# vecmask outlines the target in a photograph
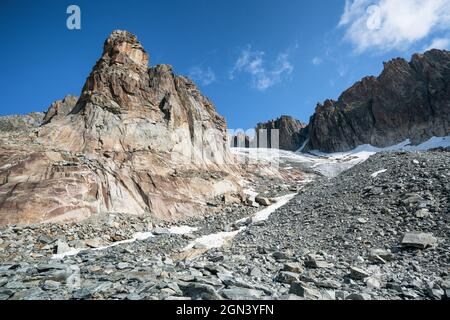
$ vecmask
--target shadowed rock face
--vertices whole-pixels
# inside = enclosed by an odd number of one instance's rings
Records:
[[[149,57],[135,36],[125,31],[114,31],[105,42],[103,53],[92,71],[74,108],[71,103],[76,99],[68,98],[52,106],[47,113],[44,123],[36,132],[25,132],[18,136],[0,134],[0,224],[81,219],[100,212],[120,212],[134,214],[152,213],[156,217],[167,220],[203,214],[207,201],[227,192],[241,192],[231,172],[235,171],[227,140],[225,120],[217,114],[212,103],[200,93],[195,84],[185,77],[175,75],[168,64],[148,68]]]
[[[367,77],[354,85],[340,96],[338,101],[328,100],[323,104],[318,105],[309,125],[309,142],[306,149],[328,152],[346,151],[363,144],[369,144],[379,147],[384,147],[396,144],[409,139],[415,144],[425,141],[433,136],[447,136],[450,132],[450,51],[432,50],[422,54],[414,54],[410,63],[402,59],[396,59],[384,64],[384,69],[380,77]]]
[[[78,97],[70,95],[68,95],[62,100],[58,100],[51,104],[46,113],[42,124],[46,124],[50,122],[55,120],[60,119],[68,115],[74,108],[78,100]]]
[[[272,130],[278,130],[279,142],[279,148],[285,150],[294,151],[298,150],[301,146],[304,140],[301,131],[305,128],[305,124],[289,116],[281,116],[280,118],[264,123],[259,123],[256,128],[257,135],[258,139],[258,147],[277,147],[272,145],[271,139],[272,135]],[[261,135],[260,130],[267,130],[267,138],[266,140],[264,134]]]

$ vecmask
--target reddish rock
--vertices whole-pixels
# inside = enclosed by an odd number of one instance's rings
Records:
[[[71,220],[80,220],[97,213],[122,212],[132,214],[149,214],[165,220],[175,220],[183,217],[200,215],[206,211],[208,201],[226,193],[240,193],[238,171],[234,166],[227,139],[225,118],[218,115],[211,101],[201,94],[193,82],[186,78],[174,74],[170,65],[148,67],[149,57],[135,36],[125,31],[114,31],[105,42],[103,54],[94,67],[74,108],[71,103],[54,104],[47,113],[47,122],[33,133],[25,132],[13,136],[6,132],[0,134],[0,224]]]

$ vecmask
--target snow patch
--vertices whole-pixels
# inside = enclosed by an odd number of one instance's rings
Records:
[[[78,249],[72,248],[72,249],[66,252],[59,254],[54,254],[52,257],[52,259],[58,260],[63,259],[68,256],[74,256],[78,254],[78,253],[82,251],[82,249]]]
[[[240,229],[230,232],[221,232],[204,236],[196,239],[183,249],[185,251],[195,248],[209,249],[214,248],[219,248],[221,247],[231,240],[238,234],[246,229],[246,227],[241,227]],[[293,199],[297,194],[295,193],[276,198],[276,203],[273,204],[264,209],[259,211],[251,217],[252,223],[267,220],[269,216],[279,208],[283,206]],[[247,221],[250,218],[244,218],[235,222],[239,223]]]
[[[115,242],[109,245],[96,248],[88,249],[87,248],[77,249],[74,248],[69,251],[66,252],[61,254],[56,254],[52,256],[52,259],[64,259],[65,257],[78,255],[80,252],[85,251],[100,251],[113,247],[120,245],[125,244],[131,243],[137,241],[141,241],[146,240],[155,236],[150,232],[138,232],[133,235],[133,238],[124,240],[122,241]]]
[[[231,148],[232,152],[237,156],[238,160],[242,161],[246,164],[246,161],[264,164],[274,164],[273,168],[277,168],[280,164],[287,164],[290,169],[294,164],[304,169],[310,169],[328,177],[333,177],[365,161],[371,156],[379,152],[404,151],[412,152],[419,151],[424,151],[435,148],[442,147],[450,147],[450,136],[444,137],[433,137],[424,143],[414,146],[409,139],[402,142],[396,145],[384,148],[379,148],[368,144],[359,146],[354,149],[347,152],[326,153],[315,150],[308,153],[294,152],[276,149],[253,148]]]
[[[217,248],[221,247],[234,238],[237,234],[246,229],[247,228],[243,227],[238,230],[230,232],[221,232],[204,236],[196,239],[183,249],[185,251],[195,248],[208,249]]]
[[[198,230],[198,228],[186,226],[175,226],[168,229],[168,231],[172,234],[181,235],[188,234],[194,232]]]
[[[267,220],[271,214],[281,207],[288,203],[288,202],[294,198],[297,194],[293,194],[289,194],[278,198],[276,198],[276,203],[271,205],[264,209],[258,212],[252,217],[252,221],[253,223]]]
[[[371,177],[374,178],[375,178],[379,175],[386,172],[387,170],[388,169],[385,169],[378,171],[371,174]]]

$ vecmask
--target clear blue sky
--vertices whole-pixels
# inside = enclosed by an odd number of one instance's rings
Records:
[[[419,52],[430,46],[449,48],[449,0],[425,0],[421,8],[414,7],[418,1],[374,0],[319,0],[311,1],[289,0],[214,0],[106,1],[102,0],[44,1],[0,0],[0,37],[2,41],[0,56],[1,115],[43,111],[51,102],[68,94],[79,95],[85,80],[102,51],[103,42],[112,30],[125,28],[136,35],[150,55],[150,65],[165,63],[173,65],[176,73],[191,76],[199,85],[203,93],[211,98],[220,113],[225,116],[230,128],[251,128],[258,122],[287,114],[307,122],[317,103],[327,98],[337,98],[341,92],[365,75],[378,75],[382,68],[382,62],[398,56],[409,58],[413,52]],[[81,7],[81,30],[67,30],[66,25],[66,9],[71,3]],[[377,10],[368,9],[372,4]]]

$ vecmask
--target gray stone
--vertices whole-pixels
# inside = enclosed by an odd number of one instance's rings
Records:
[[[369,253],[369,258],[368,256],[369,261],[376,263],[385,263],[394,259],[394,255],[390,252],[386,250],[382,249],[371,249]]]
[[[431,214],[430,213],[428,209],[420,209],[415,212],[415,216],[418,218],[426,218],[430,217]]]
[[[371,298],[369,294],[365,293],[353,293],[349,295],[344,299],[349,300],[371,300]]]
[[[319,255],[315,254],[307,254],[306,256],[305,265],[306,267],[311,268],[329,268],[333,267],[333,264],[331,264],[325,261],[325,258]]]
[[[117,264],[117,269],[121,270],[126,269],[130,267],[129,263],[125,262],[121,262]]]
[[[272,256],[277,260],[287,260],[291,258],[291,253],[286,251],[286,252],[277,251],[272,254]]]
[[[232,300],[256,300],[261,298],[264,294],[262,291],[253,289],[238,287],[231,287],[221,291],[221,294],[226,298]]]
[[[283,265],[283,271],[287,271],[296,273],[300,273],[303,271],[303,267],[300,263],[292,262],[288,262]]]
[[[434,237],[433,234],[429,233],[406,233],[403,238],[401,242],[401,245],[405,247],[411,247],[421,249],[425,249],[429,247],[433,247],[437,245],[437,238]]]
[[[299,282],[293,282],[290,287],[289,292],[290,293],[305,298],[309,300],[317,300],[322,299],[322,294],[317,290],[311,288],[302,282],[298,281]]]
[[[44,290],[51,291],[55,291],[59,289],[61,285],[60,283],[52,280],[46,280],[43,285],[42,287]]]
[[[286,284],[291,284],[299,280],[299,274],[291,272],[285,271],[280,271],[277,276],[276,275],[275,281]]]
[[[255,202],[259,204],[260,205],[265,206],[269,206],[271,205],[271,201],[267,198],[258,196],[255,198]]]
[[[352,266],[351,268],[350,266],[350,277],[353,279],[358,280],[362,280],[370,276],[370,274],[366,271],[360,268]]]
[[[221,300],[222,298],[216,291],[213,286],[205,284],[197,283],[188,283],[178,282],[178,285],[182,291],[184,295],[188,296],[195,300],[203,299],[204,300]]]
[[[378,278],[371,276],[373,277],[369,277],[364,280],[366,284],[367,287],[371,289],[380,289],[381,287],[381,282]]]

